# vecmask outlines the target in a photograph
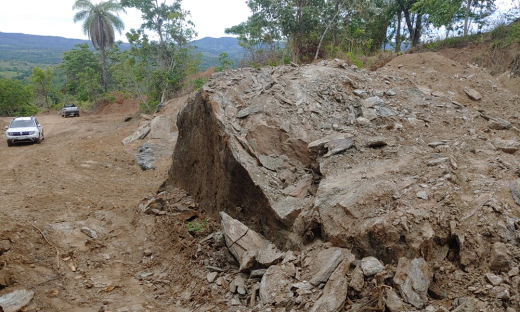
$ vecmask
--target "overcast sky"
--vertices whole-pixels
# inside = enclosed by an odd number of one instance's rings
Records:
[[[20,33],[36,35],[57,36],[76,39],[89,39],[82,32],[82,22],[74,23],[73,18],[75,13],[72,9],[75,0],[1,0],[0,17],[0,32],[13,33]],[[182,8],[191,12],[191,19],[195,24],[195,29],[198,34],[198,39],[206,37],[218,37],[229,36],[224,33],[225,29],[245,21],[250,14],[249,9],[245,3],[246,0],[183,0]],[[125,22],[125,29],[120,36],[116,32],[116,39],[126,41],[125,33],[133,28],[138,29],[141,24],[140,12],[134,9],[127,10],[127,14],[122,13],[120,17]],[[513,0],[496,0],[501,8],[509,7]],[[98,0],[91,0],[95,3],[101,2]],[[173,0],[167,0],[169,4]]]
[[[0,32],[11,33],[20,33],[36,35],[56,36],[77,39],[89,39],[82,33],[82,22],[73,23],[73,17],[76,11],[71,10],[75,0],[0,0]],[[195,24],[195,29],[198,34],[198,39],[206,37],[213,37],[217,38],[227,36],[223,30],[245,21],[251,12],[243,0],[182,0],[182,8],[191,12],[191,19]],[[126,41],[125,33],[133,28],[137,29],[141,26],[140,10],[127,10],[127,14],[121,13],[120,17],[125,22],[125,29],[120,36],[116,31],[116,40]],[[90,0],[94,3],[99,3],[99,0]],[[174,1],[167,0],[167,4]]]

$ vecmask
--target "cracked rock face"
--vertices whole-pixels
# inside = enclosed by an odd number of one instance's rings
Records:
[[[384,265],[398,262],[400,258],[423,258],[428,262],[452,261],[466,267],[483,265],[492,244],[499,239],[509,247],[515,242],[515,224],[520,224],[515,212],[514,189],[510,191],[510,182],[517,179],[513,170],[518,164],[511,144],[519,131],[514,118],[495,108],[493,102],[502,102],[509,115],[514,114],[514,96],[496,87],[491,77],[477,69],[467,68],[434,54],[398,57],[375,73],[343,67],[340,60],[299,67],[284,66],[258,69],[239,69],[216,75],[188,99],[188,103],[178,115],[179,135],[166,186],[173,185],[183,188],[215,219],[223,211],[265,237],[280,249],[296,248],[319,237],[337,247],[349,249],[360,259],[373,255]],[[478,104],[465,93],[466,86],[481,92],[482,97]],[[505,126],[489,128],[490,120]]]

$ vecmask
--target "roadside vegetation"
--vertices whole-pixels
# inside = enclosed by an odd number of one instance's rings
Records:
[[[237,36],[241,47],[247,51],[246,57],[238,65],[225,53],[220,54],[215,72],[239,66],[258,67],[294,63],[311,63],[318,59],[342,58],[359,67],[372,67],[390,55],[410,48],[435,50],[445,47],[453,47],[481,40],[492,40],[496,50],[520,42],[520,23],[510,23],[520,16],[519,0],[515,0],[509,11],[498,11],[495,0],[294,0],[246,0],[252,15],[241,24],[226,29],[226,33]],[[72,50],[65,52],[59,65],[40,68],[29,62],[14,65],[31,68],[33,74],[28,77],[0,77],[0,116],[28,115],[55,108],[68,101],[84,108],[92,108],[104,101],[109,101],[119,94],[138,99],[144,112],[153,112],[160,103],[203,86],[206,80],[197,76],[203,58],[188,44],[196,37],[196,27],[189,19],[191,14],[181,8],[182,0],[175,0],[162,3],[146,0],[111,0],[95,4],[88,0],[76,0],[71,13],[76,21],[81,22],[95,49],[86,44],[78,44]],[[144,23],[139,29],[131,29],[126,34],[131,49],[120,49],[121,42],[114,42],[114,31],[124,30],[124,11],[129,8],[141,10]],[[0,68],[7,65],[0,62]]]

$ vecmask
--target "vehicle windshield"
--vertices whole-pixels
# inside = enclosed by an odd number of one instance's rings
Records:
[[[10,125],[11,128],[16,128],[31,127],[35,127],[35,122],[32,120],[13,120]]]
[[[73,104],[65,104],[62,106],[66,108],[67,107],[75,107],[75,105]]]

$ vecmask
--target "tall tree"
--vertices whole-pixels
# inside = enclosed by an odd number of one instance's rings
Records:
[[[63,62],[60,64],[60,68],[64,70],[66,78],[65,88],[70,94],[77,95],[81,92],[80,87],[82,83],[82,73],[88,72],[91,73],[99,73],[102,69],[102,65],[98,54],[89,48],[88,43],[75,45],[74,49],[63,53]]]
[[[124,28],[124,24],[118,15],[120,11],[126,13],[125,9],[116,0],[111,0],[97,4],[93,4],[90,0],[76,0],[72,10],[80,10],[74,16],[74,22],[84,20],[83,27],[83,31],[90,39],[94,47],[101,51],[102,63],[102,71],[103,83],[105,92],[108,91],[108,82],[105,49],[112,46],[115,42],[114,27],[120,34]]]
[[[405,19],[406,25],[409,31],[411,40],[412,42],[412,46],[416,46],[420,43],[420,39],[422,34],[423,24],[423,13],[420,11],[413,11],[412,9],[415,4],[418,0],[396,0],[400,8],[404,15]],[[413,24],[415,20],[415,25]]]
[[[131,53],[136,58],[135,69],[139,67],[142,73],[149,76],[150,83],[147,94],[153,101],[164,102],[171,94],[181,87],[182,81],[186,76],[186,71],[190,62],[190,55],[187,51],[189,42],[196,34],[193,28],[194,24],[188,20],[190,13],[181,7],[182,0],[175,0],[170,6],[163,0],[160,4],[159,0],[122,0],[121,3],[124,7],[135,8],[141,11],[141,16],[144,22],[138,30],[132,29],[127,35],[129,42],[132,46]],[[145,30],[153,31],[158,37],[159,41],[150,40]]]
[[[34,91],[45,99],[47,109],[50,109],[49,95],[51,91],[52,86],[52,82],[54,75],[53,71],[48,65],[45,70],[35,66],[32,70],[32,75],[31,80],[34,84]]]
[[[23,85],[20,81],[16,80],[11,80],[3,78],[0,78],[0,116],[13,116],[19,112],[24,110],[23,107],[27,107],[31,106],[30,102],[32,98],[32,93],[29,87]]]

